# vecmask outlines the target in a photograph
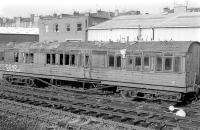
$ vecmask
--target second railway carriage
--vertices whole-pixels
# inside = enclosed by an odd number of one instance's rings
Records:
[[[45,83],[53,84],[59,86],[64,86],[68,84],[77,85],[81,86],[85,89],[90,90],[99,90],[97,89],[109,90],[121,93],[123,97],[130,98],[136,97],[161,99],[168,100],[177,100],[182,99],[188,95],[198,93],[199,78],[200,70],[200,42],[184,41],[161,41],[157,42],[151,41],[153,42],[135,42],[127,44],[123,43],[75,43],[71,42],[57,43],[58,42],[50,43],[21,43],[13,45],[7,45],[1,50],[0,67],[1,78],[13,83],[24,83],[33,86],[39,81],[45,81]]]

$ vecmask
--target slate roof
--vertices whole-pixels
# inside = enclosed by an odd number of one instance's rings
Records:
[[[121,16],[114,18],[113,19],[97,25],[89,28],[89,30],[96,29],[110,29],[129,28],[138,28],[139,26],[142,28],[150,28],[155,27],[153,28],[166,27],[200,27],[200,14],[199,12],[197,13],[189,13],[177,14],[159,15],[133,15]]]

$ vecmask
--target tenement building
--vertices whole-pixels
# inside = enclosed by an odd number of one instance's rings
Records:
[[[39,21],[39,40],[40,42],[47,41],[56,41],[60,42],[69,41],[87,41],[87,29],[90,27],[111,19],[111,13],[102,11],[98,11],[97,13],[89,13],[81,14],[75,11],[73,15],[65,14],[58,15],[54,14],[54,16],[41,17]]]

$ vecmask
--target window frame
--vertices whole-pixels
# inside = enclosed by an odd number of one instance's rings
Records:
[[[5,51],[0,51],[0,61],[5,61]]]
[[[54,32],[58,33],[59,31],[59,24],[58,23],[54,23],[53,28]]]
[[[48,53],[46,55],[46,64],[51,64],[51,55],[52,54]]]
[[[108,57],[108,67],[111,68],[115,68],[115,55],[113,54],[109,54]],[[113,58],[112,65],[111,67],[110,62],[110,57],[112,57]]]
[[[183,69],[183,65],[182,67],[183,62],[182,59],[183,61],[182,56],[174,56],[173,60],[174,58],[173,68],[173,72],[176,73],[182,73]],[[180,62],[179,60],[179,68],[180,66],[179,71],[175,71],[175,67],[174,69],[175,65],[176,60],[175,62],[176,58],[179,58]]]
[[[59,65],[64,65],[64,55],[65,54],[61,53],[59,55]],[[62,55],[62,56],[61,57],[61,55]]]
[[[83,29],[82,23],[78,23],[76,24],[77,26],[76,25],[77,29],[75,29],[79,32],[81,32]],[[78,26],[79,24],[80,26],[81,27]]]
[[[71,31],[71,27],[69,23],[66,23],[66,30],[64,31],[69,32]]]
[[[155,64],[156,62],[155,67],[155,72],[163,72],[163,64],[164,66],[163,61],[163,56],[161,55],[159,56],[155,56],[155,62],[156,60]],[[160,58],[161,60],[161,69],[159,70],[157,70],[158,61],[157,58]]]
[[[14,52],[14,62],[19,62],[19,52]]]
[[[49,25],[45,24],[44,23],[45,33],[49,32]]]
[[[174,67],[173,63],[174,57],[172,56],[165,56],[163,57],[164,63],[163,64],[164,68],[163,66],[163,72],[173,72],[173,65]],[[168,62],[172,65],[171,66],[170,68],[172,69],[167,70],[166,67],[166,60],[169,59],[172,61]]]
[[[119,69],[122,68],[122,56],[118,54],[119,55],[115,55],[114,58],[115,63],[114,61],[115,64],[115,66],[114,64],[115,68]],[[120,66],[118,66],[118,57],[120,57]]]
[[[51,53],[51,65],[56,65],[56,54],[55,53]]]
[[[142,55],[134,55],[134,59],[133,70],[136,71],[141,71],[142,69]],[[137,60],[136,58],[140,58],[140,65],[136,65],[137,63],[136,59]]]
[[[34,53],[28,52],[22,52],[25,54],[23,54],[25,59],[23,59],[24,61],[22,62],[27,63],[29,64],[29,63],[33,64],[34,62]],[[19,52],[18,54],[18,63],[19,61]],[[16,61],[15,60],[15,56],[14,59],[15,63]]]
[[[69,66],[70,64],[70,54],[68,53],[64,53],[64,65],[65,65]],[[65,57],[68,56],[68,58]]]

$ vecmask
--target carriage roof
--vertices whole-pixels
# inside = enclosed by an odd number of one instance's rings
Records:
[[[45,51],[49,51],[53,50],[58,51],[80,50],[97,50],[102,51],[100,50],[107,51],[119,51],[123,49],[126,49],[126,51],[141,52],[167,52],[180,53],[184,53],[188,52],[189,49],[192,44],[196,43],[200,45],[200,43],[199,42],[189,41],[150,41],[148,42],[141,42],[121,43],[112,43],[92,42],[60,42],[42,43],[38,42],[36,43],[28,42],[15,44],[13,45],[9,45],[9,48],[11,48],[11,46],[14,48],[23,52],[24,51],[31,51],[29,50],[36,51],[41,51],[39,52]]]

